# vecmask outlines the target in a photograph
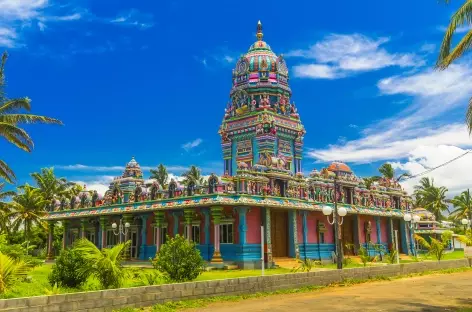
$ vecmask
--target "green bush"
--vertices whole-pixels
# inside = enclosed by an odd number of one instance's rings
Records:
[[[49,282],[52,287],[56,284],[60,287],[65,287],[76,288],[84,284],[87,280],[90,274],[88,270],[84,270],[84,265],[86,265],[86,261],[79,251],[72,249],[66,249],[62,250],[60,254],[52,268],[52,271],[48,277]]]
[[[169,281],[176,282],[182,282],[194,280],[202,273],[205,267],[205,263],[198,250],[193,242],[188,242],[183,236],[177,235],[173,238],[169,238],[166,243],[162,245],[160,251],[156,254],[156,258],[152,262],[154,268],[163,273],[165,278]]]

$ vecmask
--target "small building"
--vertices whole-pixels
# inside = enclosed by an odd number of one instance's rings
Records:
[[[270,267],[285,258],[307,258],[321,260],[330,260],[335,249],[333,227],[322,213],[323,207],[336,205],[346,208],[348,214],[343,219],[340,234],[345,254],[356,251],[346,246],[370,243],[392,248],[394,231],[398,232],[400,252],[409,253],[413,250],[412,234],[403,220],[403,214],[410,211],[411,199],[395,180],[383,179],[367,188],[363,180],[355,175],[347,164],[337,160],[321,170],[314,170],[306,177],[302,171],[304,127],[292,96],[287,65],[282,55],[277,56],[263,39],[262,24],[258,22],[256,40],[237,62],[232,74],[232,88],[219,131],[223,156],[223,176],[212,174],[205,185],[199,185],[197,181],[190,181],[186,186],[172,180],[165,186],[151,180],[144,180],[141,168],[134,158],[127,165],[123,175],[115,179],[104,196],[86,191],[71,202],[58,199],[46,218],[52,228],[57,221],[61,221],[65,228],[63,240],[64,248],[80,237],[87,238],[101,248],[112,246],[123,240],[132,240],[128,258],[146,260],[153,257],[168,237],[180,234],[195,242],[205,260],[217,263],[237,264],[242,268],[260,267],[262,250],[265,264]],[[119,232],[120,224],[128,226],[125,234]],[[52,255],[51,235],[48,255]]]

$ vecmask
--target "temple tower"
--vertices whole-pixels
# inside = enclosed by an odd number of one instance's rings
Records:
[[[305,131],[298,114],[295,105],[291,100],[292,93],[288,83],[289,77],[287,65],[282,55],[277,56],[263,39],[262,25],[260,20],[257,25],[256,42],[250,46],[248,52],[240,57],[232,74],[232,87],[230,93],[230,100],[226,107],[225,114],[219,133],[221,135],[224,164],[224,174],[234,176],[238,167],[244,167],[251,168],[258,164],[272,162],[275,168],[279,162],[284,168],[293,175],[302,171],[302,142]]]

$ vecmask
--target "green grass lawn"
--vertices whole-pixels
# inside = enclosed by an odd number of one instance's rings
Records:
[[[456,251],[445,253],[443,259],[441,260],[451,260],[460,259],[464,258],[464,251],[462,250],[456,250]],[[418,255],[418,260],[421,261],[429,260],[432,261],[437,261],[435,257],[434,256],[422,253]],[[407,263],[416,262],[416,260],[412,258],[410,259],[406,259],[400,260],[400,263]]]
[[[52,268],[52,264],[48,263],[34,269],[29,275],[32,277],[31,281],[18,283],[6,293],[0,296],[0,299],[23,297],[38,296],[47,294],[52,288],[48,281],[48,276]],[[262,270],[211,270],[213,271],[204,272],[195,280],[199,281],[234,278],[242,277],[260,276]],[[154,270],[150,268],[134,268],[127,269],[133,272],[126,280],[123,287],[132,287],[143,286],[144,284],[139,275],[146,272],[150,272]],[[91,277],[81,289],[59,289],[57,293],[67,293],[85,291],[99,290],[100,288],[98,281]],[[278,268],[276,269],[265,269],[265,275],[282,274],[290,273],[293,270],[285,268]],[[460,259],[464,257],[464,251],[455,251],[445,255],[443,260]],[[336,264],[326,264],[328,265],[315,266],[313,270],[322,269],[336,269]],[[363,267],[363,264],[356,261],[353,262],[343,268],[348,268]],[[435,261],[434,257],[428,256],[420,256],[419,261]],[[407,259],[399,261],[402,263],[416,262],[414,259]],[[382,265],[375,263],[368,263],[367,266]]]
[[[38,296],[47,294],[52,288],[48,281],[48,276],[52,269],[52,264],[48,263],[36,268],[29,274],[33,279],[29,282],[20,282],[3,295],[0,295],[0,299],[23,297]],[[242,277],[259,276],[261,275],[261,270],[211,270],[213,271],[204,272],[195,280],[199,281],[234,278]],[[141,286],[145,285],[144,284],[138,274],[142,273],[154,271],[154,269],[146,268],[133,268],[129,278],[127,278],[123,286],[124,288]],[[59,289],[58,293],[67,293],[85,291],[98,290],[100,289],[98,281],[91,277],[81,289]],[[265,275],[282,274],[290,272],[292,270],[281,268],[265,270]]]

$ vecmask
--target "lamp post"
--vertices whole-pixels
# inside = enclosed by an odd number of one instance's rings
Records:
[[[341,240],[340,236],[341,232],[339,227],[343,224],[343,217],[347,215],[347,210],[343,207],[338,208],[335,201],[334,211],[331,206],[324,206],[322,210],[323,214],[327,217],[328,223],[334,226],[335,232],[334,230],[335,237],[336,257],[337,269],[342,269],[343,256],[343,252],[341,244]],[[329,217],[332,213],[334,219],[330,222]]]
[[[123,221],[121,218],[118,226],[116,222],[115,221],[112,225],[112,227],[114,235],[119,235],[119,242],[122,243],[122,238],[121,233],[124,237],[125,235],[125,241],[128,231],[128,230],[130,227],[130,223],[126,222],[123,226]]]
[[[414,246],[413,236],[412,234],[414,233],[415,225],[417,223],[420,221],[420,216],[416,215],[411,215],[410,213],[406,213],[403,218],[407,225],[409,229],[411,234],[410,233],[412,247],[415,246],[415,248],[412,248],[416,257],[417,254],[416,249],[416,243]]]

